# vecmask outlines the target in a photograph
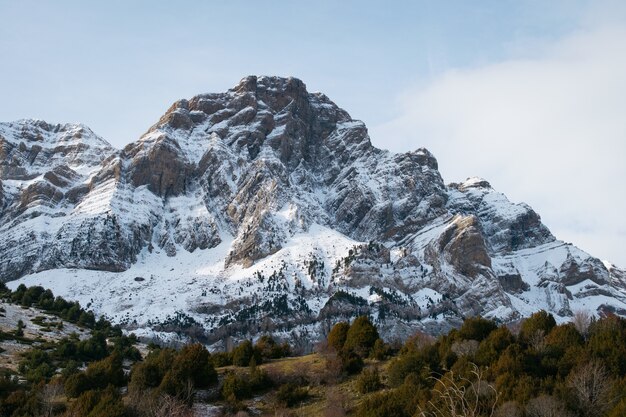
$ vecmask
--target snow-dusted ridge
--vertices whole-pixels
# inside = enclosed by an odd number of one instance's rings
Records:
[[[626,314],[626,273],[556,239],[528,205],[512,203],[483,179],[471,178],[461,184],[444,185],[434,157],[425,149],[399,154],[373,148],[364,123],[356,121],[321,93],[310,94],[298,78],[249,77],[224,93],[205,94],[177,102],[138,140],[117,151],[83,125],[55,125],[29,120],[0,124],[0,275],[12,286],[42,284],[67,298],[71,298],[145,336],[157,334],[170,338],[177,330],[212,344],[271,330],[296,340],[312,341],[334,321],[360,314],[371,314],[387,337],[402,337],[418,328],[435,332],[459,323],[463,316],[480,314],[503,321],[512,321],[543,308],[564,322],[579,308],[598,314]]]

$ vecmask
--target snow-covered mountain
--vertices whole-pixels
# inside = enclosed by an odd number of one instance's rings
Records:
[[[484,180],[473,178],[459,184],[444,185],[434,157],[425,148],[399,155],[372,147],[364,123],[355,120],[321,93],[309,93],[299,79],[249,76],[225,93],[205,94],[177,102],[139,140],[118,151],[82,125],[55,125],[29,120],[0,124],[0,273],[3,281],[44,285],[145,336],[181,330],[212,343],[269,330],[307,341],[339,319],[365,313],[372,315],[385,335],[401,337],[419,328],[434,332],[457,323],[465,316],[478,314],[509,322],[543,308],[565,321],[578,309],[600,314],[626,314],[626,273],[556,239],[528,205],[511,203]]]

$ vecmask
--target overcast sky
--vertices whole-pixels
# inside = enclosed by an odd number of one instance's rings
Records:
[[[556,236],[626,268],[626,34],[626,1],[443,1],[439,2],[289,1],[109,1],[103,2],[63,1],[0,1],[0,121],[37,117],[52,122],[83,122],[118,148],[138,138],[175,100],[205,92],[225,91],[247,74],[291,75],[302,79],[311,91],[322,91],[352,115],[368,124],[373,144],[399,152],[424,147],[436,154],[445,182],[460,181],[470,176],[483,176],[513,201],[524,201],[533,206]]]

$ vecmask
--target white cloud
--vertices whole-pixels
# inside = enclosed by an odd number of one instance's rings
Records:
[[[448,71],[425,87],[409,89],[399,99],[402,114],[393,121],[370,129],[374,143],[400,152],[425,145],[438,159],[445,181],[458,181],[474,175],[485,177],[497,189],[506,193],[513,201],[525,201],[532,205],[557,237],[573,243],[599,257],[626,267],[626,48],[626,25],[612,25],[569,35],[540,49],[533,58],[513,59],[473,69]]]

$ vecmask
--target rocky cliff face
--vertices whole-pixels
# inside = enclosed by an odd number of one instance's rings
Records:
[[[418,328],[434,331],[458,323],[463,316],[481,314],[509,322],[543,307],[566,320],[576,309],[626,312],[625,273],[555,239],[528,205],[511,203],[482,179],[444,185],[434,157],[424,149],[397,155],[371,146],[366,127],[320,93],[312,93],[296,78],[248,77],[226,93],[201,95],[176,102],[143,137],[118,151],[81,125],[49,125],[39,120],[0,124],[0,272],[2,280],[44,284],[145,335],[191,328],[212,344],[230,335],[244,336],[271,329],[305,340],[335,320],[361,313],[372,314],[387,335],[401,336]]]

